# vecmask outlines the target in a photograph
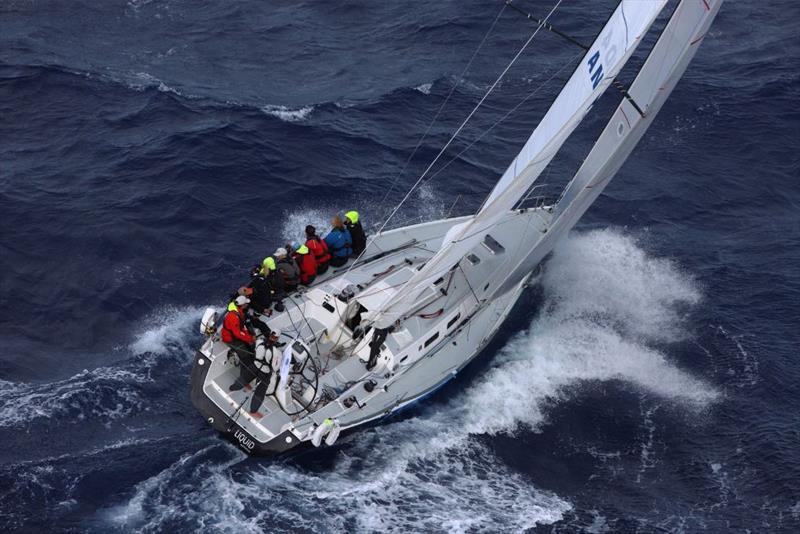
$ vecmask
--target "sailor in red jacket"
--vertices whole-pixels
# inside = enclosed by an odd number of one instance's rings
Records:
[[[228,309],[223,321],[221,333],[221,338],[239,358],[240,376],[229,388],[230,391],[240,390],[254,378],[255,374],[253,370],[254,356],[254,337],[245,324],[245,312],[251,300],[245,296],[241,295],[228,305]]]
[[[315,227],[312,225],[308,225],[305,229],[307,240],[305,244],[314,256],[317,264],[317,275],[322,274],[327,271],[331,257],[329,252],[327,243],[319,237],[317,236]]]
[[[300,283],[304,285],[310,285],[315,279],[317,272],[317,263],[314,256],[306,245],[300,245],[296,250],[293,256],[300,269]]]

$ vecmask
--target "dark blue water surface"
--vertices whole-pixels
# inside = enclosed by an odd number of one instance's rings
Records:
[[[493,1],[394,2],[60,1],[5,0],[0,6],[0,347],[0,530],[34,532],[258,532],[287,531],[800,532],[800,155],[800,8],[795,1],[727,2],[682,81],[618,176],[548,263],[541,284],[525,294],[493,345],[457,380],[401,418],[349,435],[333,447],[274,460],[248,458],[214,434],[188,400],[188,375],[203,307],[217,305],[244,280],[247,267],[312,222],[322,227],[333,212],[357,208],[373,229],[384,219],[535,27],[507,9],[463,80],[458,77],[502,5]],[[444,158],[446,162],[529,94],[520,109],[409,199],[394,224],[475,211],[565,81],[580,50],[550,33],[540,33]],[[564,185],[621,96],[609,92],[541,180]],[[557,27],[587,43],[599,29],[615,2],[565,2],[552,19]],[[382,200],[438,109],[457,83],[450,102],[386,201]],[[554,3],[526,0],[524,7],[543,17]],[[631,62],[641,65],[647,46]]]

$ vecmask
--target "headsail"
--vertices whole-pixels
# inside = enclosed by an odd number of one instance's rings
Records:
[[[533,183],[584,117],[595,101],[607,88],[627,61],[668,0],[622,0],[591,46],[579,65],[515,159],[503,175],[475,217],[469,221],[452,229],[445,238],[441,249],[380,309],[375,321],[378,328],[387,327],[413,307],[420,292],[446,273],[479,242],[490,229],[511,209]]]
[[[542,240],[533,250],[527,251],[511,270],[515,273],[494,289],[495,294],[501,294],[514,286],[539,263],[552,244],[568,232],[596,199],[622,165],[646,131],[683,74],[720,9],[723,0],[681,0],[638,74],[628,90],[629,95],[644,112],[643,117],[629,100],[623,99],[555,207],[550,227]]]
[[[615,111],[606,127],[567,187],[554,212],[554,230],[563,225],[571,228],[619,169],[649,126],[691,61],[702,39],[719,10],[722,0],[683,0],[678,6],[628,91],[631,97],[644,112],[645,116],[641,116],[629,101],[623,100]]]

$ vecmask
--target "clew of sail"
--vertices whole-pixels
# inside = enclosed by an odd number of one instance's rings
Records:
[[[622,0],[619,4],[558,96],[509,167],[502,176],[478,213],[470,220],[455,227],[446,235],[441,248],[395,295],[386,301],[374,318],[377,328],[386,328],[414,308],[420,294],[433,282],[443,276],[470,251],[499,220],[509,211],[531,186],[585,116],[595,101],[607,88],[618,74],[665,5],[667,0]]]

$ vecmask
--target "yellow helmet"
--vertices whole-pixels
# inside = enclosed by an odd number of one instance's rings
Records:
[[[351,221],[354,224],[358,223],[359,217],[359,215],[357,211],[350,211],[345,214],[345,217]]]
[[[267,257],[263,259],[262,265],[266,268],[272,271],[276,270],[276,264],[274,258],[270,256]]]

